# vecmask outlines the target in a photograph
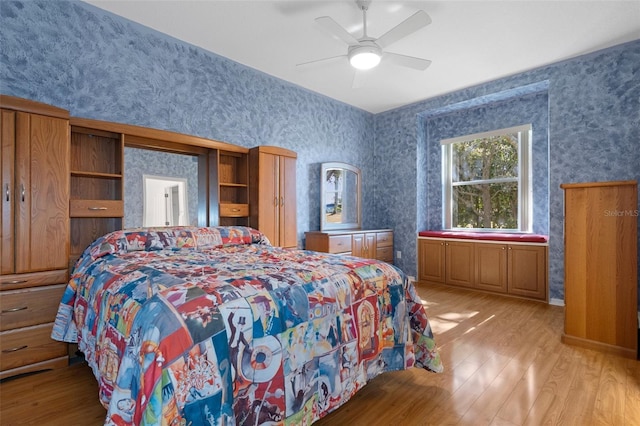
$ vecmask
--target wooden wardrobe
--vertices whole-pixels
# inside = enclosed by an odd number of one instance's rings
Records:
[[[562,184],[565,194],[565,222],[564,237],[565,259],[565,331],[562,342],[605,351],[635,359],[637,355],[638,318],[637,293],[638,282],[637,267],[638,261],[637,240],[638,204],[638,189],[636,181],[619,181],[615,182],[601,182]]]
[[[67,267],[69,247],[69,113],[65,110],[35,102],[8,96],[0,95],[0,119],[2,178],[2,197],[0,262],[0,379],[19,374],[66,366],[68,362],[68,347],[66,343],[54,341],[50,338],[53,323],[68,277]]]
[[[249,153],[250,175],[250,226],[263,232],[274,246],[297,248],[296,163],[297,153],[283,148],[271,146],[260,146],[250,149]]]

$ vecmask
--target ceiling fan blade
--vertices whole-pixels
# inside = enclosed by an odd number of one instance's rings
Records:
[[[311,66],[322,63],[331,61],[336,59],[343,58],[347,58],[347,55],[337,55],[339,56],[335,56],[314,60],[310,61],[296,64],[296,67],[306,67]]]
[[[432,61],[416,57],[398,54],[397,53],[385,52],[383,56],[383,60],[391,62],[397,65],[403,66],[411,68],[418,70],[424,70],[430,66],[431,62]]]
[[[431,19],[427,13],[422,10],[420,10],[393,28],[376,40],[376,43],[383,49],[418,30],[430,24],[431,23]]]
[[[323,16],[315,19],[315,21],[331,35],[335,38],[344,42],[350,45],[355,45],[359,44],[358,40],[345,29],[329,16]]]

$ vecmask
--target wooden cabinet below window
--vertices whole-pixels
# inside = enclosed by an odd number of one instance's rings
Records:
[[[472,240],[425,238],[421,236],[418,240],[418,278],[421,283],[437,283],[516,296],[539,300],[547,300],[547,245],[535,243],[480,242]]]
[[[359,257],[376,259],[384,261],[389,263],[393,263],[393,231],[389,229],[381,229],[377,230],[352,230],[330,231],[313,231],[305,233],[305,249],[315,251],[339,254],[351,255]]]

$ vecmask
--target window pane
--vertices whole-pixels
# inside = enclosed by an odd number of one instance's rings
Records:
[[[461,185],[452,187],[452,228],[478,228],[501,229],[518,229],[518,182],[503,183],[468,185]]]
[[[518,132],[510,134],[455,143],[452,147],[452,182],[460,182],[478,180],[484,180],[507,177],[518,177]]]

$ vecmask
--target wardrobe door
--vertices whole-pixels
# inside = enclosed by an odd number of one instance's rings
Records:
[[[15,185],[14,180],[15,152],[15,112],[8,110],[1,110],[0,114],[0,134],[1,140],[0,161],[2,169],[2,195],[1,228],[2,234],[0,248],[0,274],[10,274],[14,272],[14,192]]]
[[[279,177],[280,175],[279,190],[280,203],[279,214],[279,245],[283,247],[296,248],[297,244],[296,185],[296,159],[285,156],[278,157]]]
[[[273,245],[280,245],[279,220],[279,210],[280,202],[278,186],[279,175],[278,164],[278,156],[267,153],[259,153],[259,180],[260,194],[258,203],[259,217],[258,223],[260,231],[264,233]]]
[[[68,120],[40,115],[17,112],[16,117],[16,144],[15,201],[16,217],[15,272],[19,273],[68,268],[69,230],[69,127]]]

